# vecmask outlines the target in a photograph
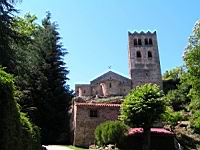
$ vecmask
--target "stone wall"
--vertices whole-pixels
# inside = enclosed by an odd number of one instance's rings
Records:
[[[116,80],[110,80],[112,81],[106,80],[108,81],[105,81],[101,83],[103,94],[105,96],[114,96],[123,95],[121,96],[127,95],[131,88],[131,86],[127,86],[125,85],[121,82]]]
[[[87,147],[90,145],[95,143],[95,139],[94,132],[96,128],[100,123],[110,120],[117,120],[118,118],[120,108],[120,104],[113,104],[93,103],[75,103],[74,106],[74,143],[72,143],[76,146],[80,146]],[[90,115],[95,115],[95,111],[97,112],[97,116],[93,116],[93,117]],[[90,113],[93,112],[93,114]]]
[[[91,88],[90,84],[76,84],[75,87],[75,91],[77,96],[91,96]]]

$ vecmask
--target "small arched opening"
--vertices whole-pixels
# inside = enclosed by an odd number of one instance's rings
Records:
[[[137,40],[138,39],[134,39],[134,46],[137,46],[138,45]]]
[[[148,58],[152,58],[152,54],[151,51],[148,51]]]
[[[142,40],[140,39],[138,39],[138,45],[141,46],[142,44]]]
[[[109,84],[109,88],[112,88],[112,84],[110,82]]]
[[[148,39],[146,37],[145,39],[144,42],[145,40],[145,45],[148,45]]]
[[[151,38],[149,40],[149,45],[153,45],[153,42]]]
[[[141,53],[142,52],[138,51],[137,50],[136,55],[137,58],[141,58],[142,56],[141,57]]]

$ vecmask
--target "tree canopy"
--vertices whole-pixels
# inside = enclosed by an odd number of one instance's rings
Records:
[[[142,127],[144,130],[144,139],[143,150],[150,150],[150,129],[155,121],[159,120],[159,119],[161,115],[164,111],[164,103],[163,98],[162,100],[163,95],[158,86],[154,84],[149,83],[141,86],[137,86],[135,89],[131,90],[129,94],[125,98],[124,102],[123,103],[122,102],[120,119],[130,126],[131,127]]]
[[[164,102],[162,98],[163,95],[158,86],[153,84],[144,84],[146,85],[136,87],[136,88],[131,91],[130,92],[125,98],[124,102],[122,103],[121,110],[121,114],[120,118],[126,123],[132,127],[138,127],[149,128],[152,126],[153,122],[159,119],[160,114],[164,112]]]
[[[73,94],[67,83],[69,70],[68,71],[63,59],[67,53],[67,50],[63,46],[61,42],[62,38],[57,30],[58,25],[51,21],[51,16],[49,12],[40,25],[36,23],[37,17],[28,13],[23,17],[15,16],[17,10],[13,7],[17,0],[1,0],[0,4],[0,66],[5,67],[5,71],[12,73],[15,77],[16,92],[15,97],[19,105],[22,112],[27,114],[31,121],[41,128],[42,142],[48,144],[63,143],[69,141],[69,110]]]
[[[184,61],[188,72],[187,73],[187,81],[191,86],[190,94],[189,94],[191,98],[191,102],[190,107],[192,111],[191,123],[195,130],[196,131],[200,133],[200,112],[199,114],[200,106],[200,65],[200,25],[200,21],[197,21],[194,27],[193,32],[189,39],[189,42],[184,54]]]

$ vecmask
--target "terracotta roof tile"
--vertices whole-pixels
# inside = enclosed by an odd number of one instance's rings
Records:
[[[175,134],[163,128],[151,128],[151,133],[155,133],[169,135],[173,135]],[[130,129],[128,134],[131,135],[133,135],[137,133],[142,133],[143,132],[143,128],[132,128]]]
[[[88,106],[101,107],[120,107],[120,104],[113,104],[109,103],[111,104],[105,103],[77,103],[74,105],[79,106]]]

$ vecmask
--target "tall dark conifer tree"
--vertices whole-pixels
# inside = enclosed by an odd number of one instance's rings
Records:
[[[12,50],[11,46],[10,46],[12,42],[19,42],[21,39],[19,33],[15,32],[12,28],[14,12],[15,13],[18,11],[14,8],[13,3],[18,2],[15,0],[0,0],[0,65],[4,66],[2,67],[7,67],[7,71],[12,72],[13,66],[14,66],[14,62]]]
[[[40,82],[35,83],[36,91],[33,91],[36,93],[35,98],[38,99],[37,104],[40,116],[38,116],[39,120],[37,120],[38,124],[41,128],[42,142],[46,144],[66,143],[68,139],[69,135],[67,135],[69,132],[69,122],[68,109],[71,101],[72,95],[66,83],[67,79],[68,81],[67,74],[70,72],[66,68],[64,63],[63,58],[66,53],[66,49],[64,49],[60,41],[61,39],[57,30],[57,26],[55,23],[51,23],[50,18],[50,13],[48,13],[46,17],[43,21],[41,30],[38,34],[38,43],[40,43],[40,52],[42,60],[40,66],[40,74],[37,80]]]

